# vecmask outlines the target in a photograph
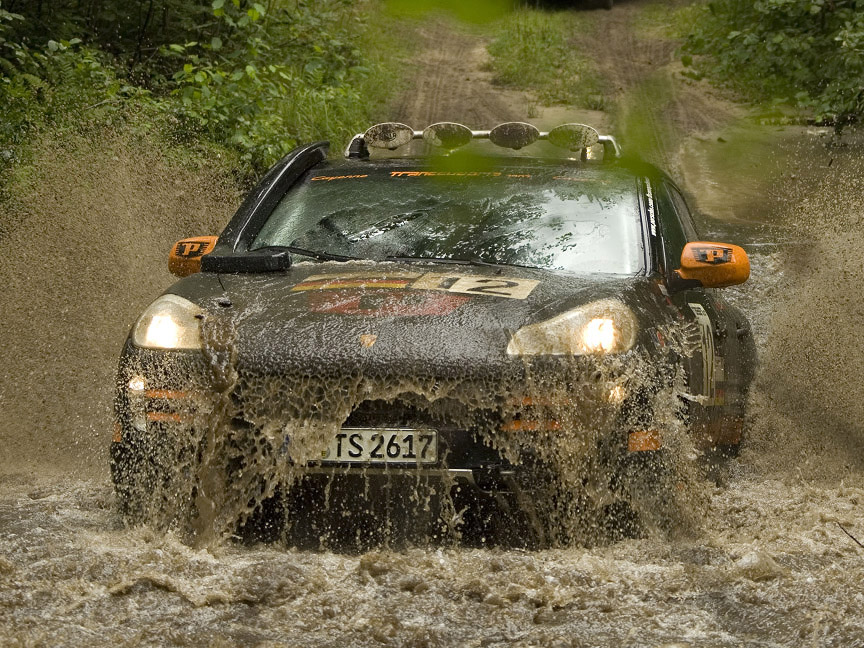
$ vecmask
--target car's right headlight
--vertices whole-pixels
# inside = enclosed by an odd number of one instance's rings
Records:
[[[147,308],[134,326],[132,337],[132,341],[137,347],[165,350],[188,350],[201,348],[200,322],[203,309],[188,300],[173,294],[167,294],[158,298]]]
[[[514,333],[507,348],[508,355],[570,355],[613,354],[626,352],[636,343],[637,321],[631,310],[623,303],[615,299],[602,299],[571,310],[545,321],[525,326]]]

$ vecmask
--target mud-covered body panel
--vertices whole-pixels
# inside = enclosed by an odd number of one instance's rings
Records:
[[[121,421],[128,421],[125,385],[133,375],[155,375],[158,390],[183,390],[206,395],[207,408],[216,408],[219,391],[230,390],[233,427],[275,427],[289,436],[292,422],[319,417],[350,425],[381,426],[428,424],[452,437],[441,442],[460,451],[442,453],[452,468],[481,468],[491,464],[510,465],[488,449],[494,442],[487,431],[531,415],[523,403],[542,393],[555,398],[561,407],[607,408],[620,419],[622,406],[605,402],[610,383],[625,384],[638,365],[639,389],[658,390],[671,385],[681,354],[670,346],[684,319],[693,315],[660,298],[657,281],[646,278],[585,278],[527,269],[507,269],[508,276],[538,282],[529,296],[519,300],[484,294],[458,295],[459,301],[435,312],[416,313],[423,304],[452,294],[394,284],[387,287],[337,287],[343,279],[419,281],[430,273],[460,277],[500,277],[500,269],[479,267],[447,269],[435,264],[305,263],[279,274],[223,276],[197,274],[178,283],[170,290],[205,309],[202,328],[218,336],[205,352],[163,352],[140,349],[128,342],[122,363],[118,407]],[[507,346],[514,331],[568,310],[611,295],[627,304],[639,319],[639,334],[634,350],[609,362],[594,358],[508,356]],[[230,349],[234,385],[224,385],[225,375],[214,378],[213,370],[226,343]],[[374,308],[353,308],[358,299],[391,306],[385,315]],[[372,401],[391,404],[373,416],[364,405]],[[311,291],[308,278],[325,276],[330,283]],[[183,414],[201,424],[212,423],[197,411]]]
[[[310,372],[326,372],[333,363],[345,363],[377,372],[442,375],[505,369],[522,363],[505,353],[511,334],[520,328],[599,299],[614,297],[629,305],[644,324],[639,328],[643,348],[657,346],[652,323],[670,315],[657,300],[659,288],[648,279],[564,277],[547,271],[518,268],[504,269],[417,263],[402,264],[386,263],[303,263],[283,273],[214,276],[196,275],[175,285],[170,291],[207,308],[208,317],[223,319],[236,329],[238,363],[264,372],[305,365]],[[503,272],[508,278],[538,282],[525,299],[513,299],[487,294],[466,294],[420,288],[427,277],[500,281]],[[309,278],[327,278],[320,287],[308,290]],[[361,287],[339,287],[344,283],[365,281],[370,281]],[[362,335],[375,335],[374,343],[365,347]],[[382,281],[384,288],[370,282]]]

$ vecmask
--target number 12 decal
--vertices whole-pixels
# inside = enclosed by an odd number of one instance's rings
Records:
[[[534,280],[509,277],[490,277],[428,273],[413,283],[410,288],[419,289],[444,290],[450,292],[474,295],[485,295],[515,299],[526,299],[540,281]]]

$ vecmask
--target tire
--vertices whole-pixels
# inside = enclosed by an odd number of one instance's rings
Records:
[[[662,450],[631,453],[624,458],[616,487],[629,512],[629,517],[622,526],[622,530],[627,532],[627,537],[641,537],[653,531],[667,532],[676,525],[680,517],[680,513],[676,497],[675,474],[669,454]]]
[[[126,441],[113,444],[111,450],[111,473],[119,511],[128,525],[148,524],[162,529],[188,522],[192,515],[195,490],[189,468],[192,464],[191,449],[177,449],[139,439],[133,442]]]

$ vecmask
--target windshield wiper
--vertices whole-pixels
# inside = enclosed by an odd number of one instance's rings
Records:
[[[295,246],[287,246],[273,245],[259,248],[239,254],[231,254],[222,256],[206,255],[202,258],[202,270],[216,272],[239,273],[250,273],[273,272],[287,270],[292,264],[292,255],[297,255],[309,257],[322,261],[343,261],[360,260],[360,258],[323,252],[314,251]]]
[[[343,261],[364,260],[360,257],[325,252],[315,251],[295,246],[267,246],[254,251],[265,250],[272,250],[276,251],[283,250],[293,254],[316,259],[322,261]]]

